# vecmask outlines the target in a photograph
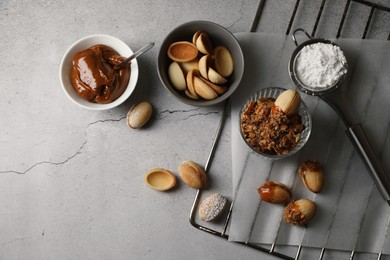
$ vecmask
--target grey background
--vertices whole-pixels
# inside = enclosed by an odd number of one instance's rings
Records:
[[[0,80],[2,93],[0,99],[0,259],[193,259],[197,258],[220,259],[275,259],[262,253],[203,233],[190,226],[188,217],[195,191],[181,183],[171,192],[163,193],[150,190],[143,182],[143,175],[149,168],[164,167],[177,173],[177,167],[184,160],[193,160],[204,166],[221,112],[222,106],[199,108],[185,105],[179,102],[164,89],[158,78],[155,64],[159,47],[166,34],[182,23],[193,20],[209,20],[220,24],[234,33],[249,32],[256,15],[259,1],[250,0],[246,1],[123,1],[4,1],[0,2]],[[120,38],[134,50],[151,41],[157,43],[153,49],[138,59],[140,74],[136,91],[124,104],[112,110],[101,112],[87,111],[77,107],[67,99],[60,87],[58,72],[61,59],[67,48],[78,39],[94,33],[108,34]],[[226,123],[210,172],[210,184],[208,192],[219,190],[231,199],[230,123]],[[296,1],[267,0],[255,31],[270,33],[285,34]],[[128,128],[124,119],[128,110],[138,100],[149,100],[155,108],[154,118],[147,128],[135,131]],[[346,1],[328,0],[316,35],[334,38]],[[341,37],[361,38],[370,9],[352,2]],[[311,31],[321,1],[302,0],[291,28],[304,27]],[[388,39],[390,25],[390,13],[376,11],[367,38]],[[390,1],[383,0],[378,2],[390,7]]]

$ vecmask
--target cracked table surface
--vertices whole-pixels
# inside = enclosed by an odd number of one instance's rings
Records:
[[[0,259],[193,259],[197,258],[220,259],[277,259],[262,253],[206,234],[195,229],[189,224],[188,217],[195,192],[181,182],[171,191],[163,193],[149,189],[143,182],[143,174],[151,168],[160,167],[170,169],[177,175],[178,165],[185,160],[193,160],[204,166],[222,111],[222,105],[201,108],[189,106],[178,101],[164,89],[157,75],[156,64],[158,50],[165,36],[178,25],[191,20],[208,20],[218,23],[233,32],[249,32],[259,4],[257,0],[229,1],[74,1],[0,1],[1,60],[0,67],[1,96],[0,155]],[[134,50],[151,41],[157,43],[153,49],[138,59],[140,73],[136,89],[129,99],[117,108],[99,112],[81,109],[68,100],[61,89],[58,74],[61,58],[69,46],[82,37],[96,33],[107,34],[120,38]],[[231,199],[231,177],[230,130],[227,122],[218,145],[216,156],[210,169],[210,186]],[[148,100],[153,104],[154,112],[151,122],[143,129],[130,129],[126,123],[126,115],[130,107],[139,100]],[[266,12],[258,31],[279,33],[279,18],[272,15],[290,11],[293,4],[279,2],[274,8]]]
[[[165,36],[175,27],[190,20],[209,20],[219,23],[233,32],[249,31],[258,3],[254,1],[118,1],[54,1],[45,0],[36,2],[0,1],[1,55],[0,80],[3,92],[1,96],[0,157],[0,259],[164,259],[223,258],[248,259],[258,256],[259,252],[237,245],[230,245],[224,240],[212,237],[196,230],[189,224],[188,215],[195,191],[180,183],[170,192],[162,193],[150,189],[143,182],[144,172],[155,167],[163,167],[172,170],[177,176],[177,167],[183,160],[194,160],[204,165],[223,106],[202,108],[189,106],[180,102],[164,89],[157,75],[156,64],[158,50]],[[114,109],[98,112],[81,109],[68,100],[61,89],[58,74],[61,59],[68,47],[82,37],[95,33],[107,34],[120,38],[134,50],[153,40],[155,47],[138,59],[140,74],[135,92],[125,103]],[[130,107],[140,100],[149,100],[154,106],[153,118],[145,129],[131,130],[126,123],[126,115]],[[230,193],[230,157],[214,165],[224,177],[222,181],[214,180],[214,187],[222,186]],[[230,144],[227,130],[221,143],[228,151]]]

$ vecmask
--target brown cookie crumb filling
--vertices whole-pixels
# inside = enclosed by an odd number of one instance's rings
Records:
[[[259,98],[258,100],[250,102],[248,106],[241,116],[241,129],[245,139],[250,146],[257,151],[272,155],[279,155],[286,154],[295,147],[296,147],[301,138],[301,134],[305,127],[302,123],[300,114],[289,115],[288,116],[278,109],[274,107],[274,103],[275,99],[271,98]]]

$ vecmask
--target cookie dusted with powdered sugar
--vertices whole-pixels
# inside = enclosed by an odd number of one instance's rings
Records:
[[[206,221],[211,221],[218,218],[221,215],[225,208],[227,204],[227,199],[223,196],[221,194],[215,193],[209,196],[202,201],[199,208],[199,216],[201,220]]]

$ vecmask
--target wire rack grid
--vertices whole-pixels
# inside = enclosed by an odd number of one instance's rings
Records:
[[[361,38],[366,40],[375,12],[380,11],[390,13],[390,7],[364,0],[347,0],[345,4],[343,12],[337,31],[336,38],[340,38],[342,35],[349,13],[352,3],[367,7],[370,9],[369,14],[366,20],[363,33]],[[199,190],[196,193],[190,213],[189,220],[192,226],[207,233],[223,238],[227,240],[229,237],[227,231],[231,217],[231,215],[234,205],[234,200],[230,205],[229,211],[226,215],[223,226],[221,230],[217,230],[207,227],[196,222],[196,214],[202,192],[203,191]],[[226,100],[223,112],[221,116],[205,166],[205,171],[208,172],[211,164],[225,123],[226,115],[228,114],[230,106],[230,102]],[[278,257],[282,259],[300,259],[301,251],[303,246],[299,245],[294,255],[292,256],[279,252],[275,251],[276,243],[272,244],[269,248],[263,247],[249,242],[235,242]],[[321,0],[313,28],[310,34],[311,38],[315,36],[320,22],[323,16],[324,10],[327,0]],[[266,0],[260,0],[255,17],[251,27],[250,32],[255,32],[259,25],[260,19],[264,10]],[[290,35],[294,22],[296,19],[298,9],[301,3],[301,0],[296,0],[286,31],[286,35]],[[323,259],[326,250],[331,250],[326,248],[320,248],[319,260]],[[349,258],[351,260],[358,254],[354,251],[350,251]],[[382,259],[382,254],[380,251],[377,255],[378,260]],[[390,41],[390,31],[386,39]]]

